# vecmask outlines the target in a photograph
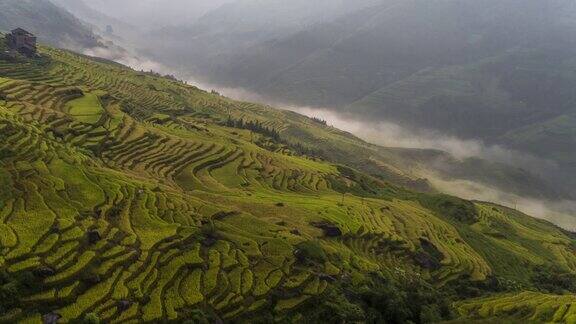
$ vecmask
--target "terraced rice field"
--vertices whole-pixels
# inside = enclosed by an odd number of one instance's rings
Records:
[[[83,97],[73,100],[67,103],[67,114],[71,116],[82,123],[91,124],[97,123],[102,117],[104,110],[102,107],[99,96],[102,96],[106,93],[100,92],[101,93],[95,92],[97,93],[89,93],[83,94]]]
[[[552,322],[555,323],[576,323],[576,296],[572,295],[559,296],[532,292],[524,292],[519,294],[499,296],[483,299],[464,302],[459,304],[457,308],[462,317],[473,319],[476,318],[484,318],[491,319],[495,321],[502,320],[521,320],[525,322],[536,323]]]
[[[3,312],[0,322],[38,322],[48,314],[57,314],[63,323],[80,320],[93,313],[106,323],[131,323],[177,321],[194,318],[196,310],[223,321],[240,320],[256,314],[273,314],[277,319],[292,318],[306,306],[316,303],[335,282],[352,276],[360,283],[373,271],[403,280],[419,277],[440,288],[464,278],[477,283],[498,275],[522,285],[529,281],[526,267],[552,263],[572,272],[576,271],[575,239],[552,225],[494,205],[474,203],[480,218],[473,224],[464,224],[420,205],[418,195],[371,177],[375,194],[364,196],[342,191],[336,184],[344,183],[347,189],[368,186],[342,173],[339,165],[318,158],[299,155],[287,145],[275,143],[274,150],[263,144],[272,140],[259,133],[222,126],[227,117],[256,120],[280,133],[313,127],[307,119],[259,105],[235,102],[181,83],[60,50],[44,48],[42,60],[0,63],[0,268],[12,277],[32,273],[34,284],[26,288],[19,304]],[[526,294],[464,302],[457,307],[463,317],[492,317],[501,311],[495,304],[519,297],[533,313],[522,318],[572,321],[574,304],[572,297]],[[304,262],[297,257],[299,243],[315,242],[328,254],[324,262]],[[540,301],[557,309],[555,313],[539,311]],[[337,131],[327,127],[315,130],[327,136]],[[438,265],[430,266],[430,254],[439,254]]]

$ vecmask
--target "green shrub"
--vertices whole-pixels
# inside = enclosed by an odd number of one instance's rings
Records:
[[[572,273],[550,266],[540,266],[535,269],[531,280],[535,287],[545,292],[557,294],[563,294],[567,292],[576,293],[576,274]]]
[[[437,195],[423,195],[419,196],[419,201],[424,207],[429,209],[441,216],[460,222],[468,224],[472,224],[478,222],[478,213],[475,205],[471,202],[462,199],[441,194]]]
[[[22,272],[15,274],[9,274],[4,271],[0,271],[0,314],[20,305],[20,300],[21,296],[24,296],[31,291],[37,288],[37,279],[29,272]]]
[[[12,191],[13,185],[12,180],[9,173],[1,169],[0,170],[0,210],[4,207],[6,201],[8,201],[12,196]],[[6,150],[0,149],[0,160],[7,156],[3,154],[11,154],[6,152]]]
[[[317,300],[313,303],[303,306],[302,311],[308,323],[339,323],[350,322],[398,324],[403,323],[422,323],[439,322],[450,320],[453,316],[450,296],[443,294],[423,281],[417,279],[399,282],[375,274],[362,284],[357,284],[349,280],[340,281],[334,285],[329,287],[321,299]]]
[[[183,322],[183,324],[207,324],[211,322],[209,317],[201,310],[197,309],[194,309],[190,311],[190,313],[186,315],[189,319]]]
[[[425,239],[420,238],[420,248],[414,253],[413,257],[416,263],[422,267],[428,269],[440,269],[441,265],[441,261],[445,258],[441,251],[431,242]]]
[[[439,307],[436,305],[427,305],[423,307],[422,306],[422,310],[420,314],[420,319],[422,323],[435,323],[440,322],[443,320]]]
[[[3,313],[18,305],[20,298],[20,293],[18,287],[18,283],[13,281],[0,285],[0,313]]]
[[[296,257],[302,262],[307,261],[320,262],[324,262],[327,258],[325,252],[318,242],[311,241],[300,242],[296,247],[297,249],[295,252]]]
[[[85,324],[99,324],[101,323],[100,319],[97,314],[91,313],[89,313],[85,315],[83,320],[82,323]]]
[[[201,234],[206,237],[210,237],[215,236],[217,231],[214,223],[212,220],[208,220],[206,223],[202,224],[202,225],[200,229]]]

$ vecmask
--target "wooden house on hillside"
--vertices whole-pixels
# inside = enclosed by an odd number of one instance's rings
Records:
[[[11,31],[11,33],[6,35],[6,44],[8,48],[13,51],[16,51],[26,56],[31,57],[35,56],[37,53],[37,44],[36,46],[37,38],[33,34],[21,28],[18,28]]]

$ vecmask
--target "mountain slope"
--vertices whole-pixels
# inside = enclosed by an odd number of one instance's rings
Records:
[[[289,2],[276,0],[264,1],[242,0],[233,0],[186,24],[169,25],[147,35],[140,46],[153,56],[167,65],[180,68],[185,67],[187,72],[195,72],[195,76],[211,76],[209,72],[217,68],[223,63],[234,64],[231,60],[234,53],[242,52],[261,43],[288,36],[309,26],[320,22],[327,21],[343,15],[350,10],[366,7],[377,0],[359,0],[354,2],[338,0],[321,0],[314,2],[299,0]],[[159,47],[164,48],[162,52],[156,51]],[[192,42],[182,40],[194,40]]]
[[[574,235],[510,209],[481,202],[470,202],[446,196],[412,192],[333,161],[333,157],[318,158],[315,149],[339,144],[359,149],[364,145],[358,139],[300,115],[249,103],[237,102],[158,75],[137,72],[117,64],[43,46],[41,59],[0,63],[0,137],[0,322],[39,322],[42,317],[61,316],[64,321],[101,319],[106,322],[211,321],[264,322],[279,321],[411,321],[417,323],[472,317],[479,318],[497,315],[476,312],[474,307],[516,294],[528,305],[522,312],[505,314],[521,321],[537,313],[541,320],[571,320],[572,312],[559,313],[560,303],[533,306],[543,295],[524,292],[537,289],[571,303],[568,293],[576,290],[570,283],[576,272],[576,241]],[[324,141],[307,138],[306,134],[322,134]],[[338,154],[355,155],[342,149]],[[319,142],[315,148],[306,142]]]
[[[85,2],[81,0],[52,0],[52,2],[67,10],[83,21],[88,23],[93,26],[101,34],[106,34],[107,25],[112,27],[112,35],[106,35],[109,37],[116,35],[123,36],[133,36],[137,33],[135,27],[119,19],[111,17],[91,7]]]
[[[89,48],[98,46],[98,39],[85,25],[70,13],[47,0],[0,0],[0,31],[9,31],[15,28],[20,27],[24,28],[37,35],[42,42],[64,47],[75,48]]]
[[[568,55],[574,41],[576,9],[571,1],[555,0],[550,2],[509,0],[501,1],[423,1],[419,0],[403,1],[386,0],[365,9],[360,8],[334,20],[311,26],[299,33],[265,43],[245,52],[237,52],[235,57],[228,62],[223,62],[222,77],[216,76],[216,81],[239,80],[264,94],[298,103],[322,107],[343,106],[365,96],[378,89],[404,79],[419,71],[429,68],[470,64],[505,53],[512,49],[540,50],[540,55],[551,59],[561,54]],[[276,61],[263,71],[257,62]],[[288,87],[289,92],[281,92],[281,87]],[[339,95],[339,91],[348,91],[343,95]],[[282,56],[283,51],[292,55]]]
[[[334,19],[307,26],[289,35],[266,40],[223,56],[211,57],[212,64],[191,67],[214,83],[232,87],[243,87],[278,101],[308,106],[329,107],[349,114],[357,119],[390,121],[414,130],[432,130],[465,139],[480,139],[490,145],[499,145],[550,160],[559,165],[559,170],[546,176],[567,196],[576,183],[570,175],[576,171],[574,108],[574,65],[576,37],[576,7],[572,1],[556,0],[543,2],[534,0],[476,1],[465,0],[457,1],[401,1],[385,0],[366,8],[358,8]]]
[[[121,7],[115,0],[92,0],[86,3],[90,7],[104,13],[111,17],[132,25],[142,27],[145,31],[156,28],[160,26],[188,24],[207,12],[233,0],[194,0],[193,3],[188,0],[124,0]],[[74,6],[76,6],[68,0],[57,0]]]

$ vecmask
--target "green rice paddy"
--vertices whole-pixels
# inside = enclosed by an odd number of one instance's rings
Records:
[[[84,94],[81,98],[69,101],[67,104],[67,113],[80,122],[89,124],[93,124],[99,121],[103,113],[104,113],[104,109],[102,108],[98,93],[97,92],[93,93],[88,93]]]
[[[299,154],[290,144],[276,142],[259,133],[224,126],[228,117],[257,120],[290,141],[297,141],[296,131],[313,133],[326,139],[322,145],[364,148],[358,139],[299,116],[254,104],[238,102],[174,81],[56,49],[42,48],[43,59],[15,62],[0,61],[0,109],[0,292],[16,302],[0,302],[0,322],[40,323],[45,314],[59,314],[62,323],[77,322],[94,315],[106,323],[180,322],[201,317],[240,322],[271,317],[278,321],[300,321],[342,283],[367,284],[376,273],[396,282],[423,282],[432,289],[449,292],[458,283],[479,285],[499,279],[501,291],[483,290],[477,298],[450,301],[456,318],[475,320],[501,318],[533,321],[574,323],[576,301],[567,291],[539,292],[532,278],[538,266],[552,266],[569,275],[576,272],[576,243],[574,236],[549,224],[505,208],[485,203],[470,203],[475,214],[474,222],[462,222],[443,209],[427,209],[423,194],[415,193],[355,170],[356,176],[329,159]]]

